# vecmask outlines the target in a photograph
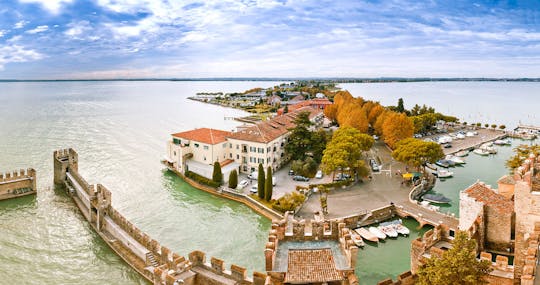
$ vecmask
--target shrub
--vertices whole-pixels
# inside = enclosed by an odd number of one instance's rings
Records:
[[[217,160],[214,164],[213,172],[212,176],[212,180],[220,185],[222,184],[223,180],[223,175],[220,164]]]
[[[272,170],[270,166],[268,166],[267,169],[267,175],[265,183],[265,199],[266,201],[270,201],[272,197],[273,188],[272,179]]]
[[[229,179],[228,184],[229,188],[235,189],[237,187],[238,181],[238,175],[236,170],[232,170],[229,175]]]
[[[265,197],[265,175],[263,165],[260,163],[258,167],[258,196],[262,201]]]
[[[199,183],[202,184],[212,187],[216,188],[220,186],[220,183],[217,183],[214,181],[198,174],[194,172],[188,170],[187,172],[186,170],[186,177],[187,177],[194,180]]]
[[[287,194],[276,200],[272,200],[272,208],[280,212],[293,211],[304,202],[306,198],[304,195],[297,192],[293,192]]]

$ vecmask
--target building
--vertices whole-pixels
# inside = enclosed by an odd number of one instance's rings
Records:
[[[292,104],[287,107],[289,112],[294,112],[294,111],[308,106],[312,108],[320,110],[324,110],[327,106],[334,104],[326,98],[314,98],[316,99],[307,100],[299,102]],[[282,115],[284,111],[284,108],[280,108],[277,112],[278,115]]]
[[[172,134],[167,146],[167,155],[165,159],[172,168],[183,173],[186,168],[199,174],[210,178],[213,170],[212,166],[216,160],[222,165],[224,179],[228,179],[228,175],[234,168],[240,172],[250,173],[256,170],[261,162],[265,168],[269,166],[274,170],[278,169],[289,160],[285,153],[285,148],[290,130],[294,125],[294,121],[299,113],[308,111],[310,120],[314,123],[314,128],[321,126],[324,118],[322,111],[309,107],[305,107],[283,115],[251,125],[240,126],[236,132],[230,132],[213,129],[204,128]]]
[[[487,279],[489,284],[506,285],[518,284],[529,285],[538,284],[540,280],[538,276],[538,261],[540,234],[540,162],[538,157],[531,155],[522,166],[516,169],[513,176],[504,176],[498,180],[498,188],[495,189],[481,182],[475,183],[460,193],[460,210],[459,229],[468,233],[470,237],[476,240],[478,246],[477,250],[478,258],[492,261],[492,270]],[[426,233],[425,237],[414,240],[411,247],[411,273],[416,273],[417,269],[429,258],[434,255],[439,255],[445,250],[451,248],[454,233],[443,225]]]
[[[328,221],[296,221],[286,213],[284,220],[273,223],[265,251],[265,257],[267,274],[270,280],[269,284],[277,285],[288,284],[316,284],[339,285],[355,285],[359,284],[354,272],[358,249],[351,238],[350,230],[345,227],[345,223],[334,220]]]

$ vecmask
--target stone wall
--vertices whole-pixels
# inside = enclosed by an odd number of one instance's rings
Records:
[[[410,270],[399,275],[398,276],[396,281],[393,281],[393,280],[389,278],[381,281],[376,284],[378,285],[412,285],[416,284],[417,276],[413,274]]]
[[[32,167],[27,169],[21,169],[17,171],[2,173],[0,173],[0,200],[8,199],[37,193],[36,192],[36,172]]]

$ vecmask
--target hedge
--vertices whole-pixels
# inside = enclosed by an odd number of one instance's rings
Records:
[[[194,172],[188,170],[187,172],[186,170],[186,176],[191,179],[195,180],[197,182],[211,187],[218,188],[220,185],[220,183],[215,182],[212,180],[198,174]]]

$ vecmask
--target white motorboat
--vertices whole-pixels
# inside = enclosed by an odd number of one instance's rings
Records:
[[[463,150],[461,151],[460,151],[455,154],[455,156],[459,157],[463,157],[468,156],[468,152],[467,150]]]
[[[493,143],[493,144],[498,145],[511,145],[512,141],[511,143],[511,140],[507,139],[505,140],[495,140]]]
[[[439,206],[431,205],[429,201],[422,201],[418,204],[423,207],[429,210],[435,211],[439,211],[440,209],[440,207]]]
[[[475,136],[474,132],[467,132],[466,135],[466,137],[474,137]]]
[[[464,139],[465,137],[465,135],[460,133],[456,135],[456,138],[459,139]]]
[[[482,149],[486,151],[490,154],[495,154],[497,153],[497,149],[493,147],[493,144],[491,143],[486,143],[482,145],[481,144],[480,149]]]
[[[386,234],[377,228],[375,227],[370,227],[368,228],[369,232],[370,232],[375,235],[378,239],[382,239],[382,240],[386,239]]]
[[[475,152],[473,153],[483,156],[487,156],[491,153],[490,152],[484,149],[478,148],[472,151]]]
[[[437,172],[437,177],[440,178],[447,178],[452,177],[454,173],[451,171],[449,171],[445,169],[439,169]]]
[[[394,226],[394,227],[398,233],[402,235],[407,236],[410,234],[410,230],[401,223],[396,223]]]
[[[364,228],[358,228],[354,230],[364,239],[373,242],[377,242],[379,241],[378,237],[366,229]]]
[[[447,160],[451,160],[452,161],[456,164],[460,165],[461,164],[465,164],[465,161],[462,159],[456,156],[451,155],[447,155],[445,159]]]
[[[362,238],[359,234],[354,231],[351,231],[351,237],[354,243],[359,247],[364,247],[365,244]]]
[[[389,225],[384,225],[382,224],[377,227],[377,228],[381,231],[387,236],[391,238],[397,238],[398,234],[398,233],[394,228],[393,226]]]

